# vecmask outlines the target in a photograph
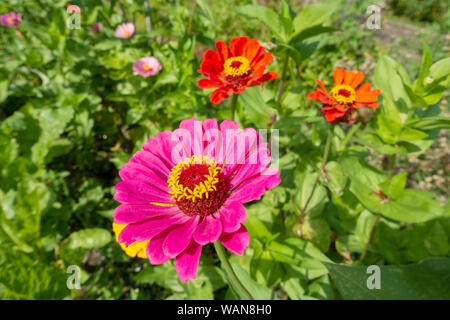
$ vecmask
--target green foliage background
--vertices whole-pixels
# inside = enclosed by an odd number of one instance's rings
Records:
[[[229,100],[219,105],[209,103],[210,91],[197,88],[199,65],[203,52],[218,40],[228,41],[234,36],[246,35],[263,43],[276,57],[268,68],[281,74],[286,70],[283,96],[277,101],[278,80],[264,84],[264,90],[249,88],[239,98],[238,116],[241,127],[267,128],[267,123],[277,115],[273,128],[279,129],[281,185],[265,194],[262,200],[246,206],[248,217],[245,224],[251,235],[251,245],[243,256],[231,256],[233,267],[249,290],[259,299],[450,299],[450,212],[447,167],[441,169],[447,188],[415,189],[405,169],[411,157],[420,159],[436,146],[439,135],[449,129],[448,90],[450,79],[450,59],[440,36],[448,31],[448,23],[438,21],[425,26],[427,32],[422,34],[421,56],[404,58],[404,48],[397,42],[384,43],[383,31],[365,29],[366,2],[326,1],[303,8],[303,1],[150,1],[152,7],[146,8],[144,1],[72,1],[83,9],[81,29],[67,29],[66,1],[43,0],[33,1],[12,0],[0,4],[0,12],[18,11],[24,16],[18,30],[0,27],[0,261],[0,298],[5,299],[234,299],[212,246],[204,247],[197,279],[185,284],[178,280],[172,262],[153,267],[146,260],[128,258],[114,240],[111,228],[113,211],[117,204],[112,198],[120,167],[149,139],[160,131],[175,129],[181,120],[191,117],[225,119],[229,118]],[[342,125],[335,128],[330,156],[323,175],[319,167],[329,126],[317,111],[317,104],[305,98],[315,87],[315,78],[331,87],[333,69],[338,66],[363,71],[373,87],[382,89],[381,108],[374,113],[362,111],[354,126]],[[133,75],[131,66],[139,57],[156,56],[164,68],[156,77],[145,78]],[[366,265],[380,264],[382,272],[382,289],[375,292],[366,288]],[[81,266],[82,290],[69,290],[66,285],[69,265]],[[116,39],[113,32],[117,24],[135,21],[137,33],[130,39]],[[319,174],[319,182],[302,224],[299,217]],[[88,28],[99,20],[104,24],[101,33],[93,34]],[[392,179],[388,179],[388,159],[397,159]],[[151,32],[146,29],[145,16],[151,17]]]

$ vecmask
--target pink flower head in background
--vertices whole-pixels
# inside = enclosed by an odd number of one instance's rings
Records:
[[[20,13],[17,13],[11,12],[9,13],[3,14],[0,18],[2,25],[9,27],[17,28],[19,23],[20,22],[22,17]]]
[[[79,6],[70,4],[71,3],[67,3],[66,6],[68,14],[69,13],[78,13],[80,14],[82,10],[81,9]]]
[[[152,56],[148,57],[145,57],[141,58],[135,62],[133,66],[134,74],[135,75],[141,75],[144,77],[152,76],[158,73],[161,69],[162,68],[160,64],[156,58]]]
[[[135,27],[133,23],[125,23],[120,25],[116,28],[115,33],[116,37],[126,39],[132,37],[134,33],[135,29]]]
[[[242,223],[246,220],[246,212],[243,204],[255,200],[259,200],[266,191],[275,187],[281,182],[279,169],[269,166],[271,159],[267,144],[253,128],[239,130],[238,123],[226,120],[218,126],[216,119],[208,119],[202,122],[195,119],[181,121],[179,128],[172,132],[168,131],[160,132],[156,138],[150,138],[140,151],[136,152],[119,172],[122,181],[117,184],[114,198],[122,204],[114,210],[114,224],[126,224],[118,237],[118,242],[128,246],[136,242],[140,243],[149,240],[146,250],[146,254],[151,264],[158,265],[174,258],[176,271],[181,281],[186,282],[190,279],[195,279],[202,248],[206,244],[219,240],[229,250],[237,254],[242,254],[249,244],[249,235]]]
[[[91,32],[96,33],[100,32],[102,25],[102,24],[103,23],[99,22],[91,26]]]

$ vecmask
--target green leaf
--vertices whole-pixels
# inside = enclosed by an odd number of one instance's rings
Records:
[[[429,220],[439,216],[442,214],[442,207],[438,201],[437,201],[432,193],[423,190],[405,189],[401,195],[396,199],[389,200],[380,208],[379,212],[386,217],[397,221],[408,222],[421,222]]]
[[[342,194],[345,187],[347,183],[348,178],[342,169],[338,162],[331,161],[326,164],[325,170],[326,168],[326,175],[325,173],[327,187],[329,188],[331,192],[338,196]]]
[[[297,192],[295,198],[295,203],[303,210],[308,201],[308,206],[306,209],[309,214],[316,214],[320,213],[323,209],[326,203],[327,199],[327,193],[325,188],[321,185],[317,184],[315,191],[311,198],[312,190],[318,177],[319,173],[309,172],[307,168],[301,172],[296,174],[295,179],[295,183],[297,186]]]
[[[449,77],[450,73],[450,57],[448,57],[435,62],[430,68],[429,75],[432,79],[433,80],[444,79]]]
[[[374,71],[374,83],[376,88],[381,89],[384,98],[389,98],[396,104],[402,103],[406,109],[411,105],[409,97],[406,91],[403,84],[411,86],[411,82],[405,69],[395,60],[388,56],[384,56],[380,58]]]
[[[301,32],[306,29],[319,25],[328,20],[328,19],[334,12],[339,6],[339,2],[335,1],[328,1],[323,3],[313,4],[308,6],[301,10],[294,19],[293,23],[295,32],[291,38],[295,38]]]
[[[397,299],[426,300],[436,299],[439,300],[446,300],[450,299],[450,275],[448,271],[450,268],[450,258],[431,258],[419,263],[414,264],[394,266],[395,265],[380,266],[380,289],[369,289],[367,284],[372,283],[370,277],[374,275],[373,271],[368,272],[367,267],[359,266],[348,266],[336,264],[326,264],[332,278],[343,298],[350,300],[393,300]]]
[[[87,249],[100,248],[104,246],[109,243],[112,239],[110,231],[105,229],[97,228],[89,228],[91,229],[86,229],[74,232],[69,236],[68,241],[68,245],[70,249],[83,248]]]
[[[112,238],[110,231],[105,229],[97,228],[93,228],[89,229],[86,229],[75,232],[73,232],[63,244],[60,249],[60,253],[63,260],[69,263],[76,264],[80,264],[85,254],[90,250],[96,248],[100,248],[111,242]]]
[[[404,127],[398,137],[397,141],[412,141],[421,140],[429,136],[428,135],[428,134],[424,132],[414,129],[408,127]]]
[[[308,279],[313,279],[328,273],[322,262],[330,261],[315,245],[308,241],[303,240],[299,238],[288,238],[281,241],[272,241],[265,247],[271,254],[274,260],[287,264],[304,277]]]
[[[250,277],[249,273],[238,264],[232,263],[231,265],[238,278],[242,284],[248,291],[256,300],[276,300],[277,298],[274,292],[271,290],[258,283]]]
[[[265,6],[257,5],[243,5],[235,8],[238,13],[243,14],[258,20],[267,26],[273,34],[283,42],[287,42],[287,38],[286,31],[284,25],[282,21],[282,17],[274,11]]]
[[[3,79],[5,80],[0,80],[0,103],[1,103],[7,99],[8,95],[8,89],[9,83],[8,79]]]
[[[242,106],[244,114],[246,114],[250,120],[260,128],[264,128],[268,125],[266,124],[271,121],[271,117],[277,115],[276,110],[269,106],[264,100],[261,94],[261,87],[253,87],[251,88],[247,88],[244,92],[239,95],[239,101]]]
[[[6,288],[1,299],[14,299],[45,300],[62,299],[70,293],[66,283],[67,276],[60,270],[48,264],[41,261],[34,256],[15,251],[15,252],[2,253],[0,256],[0,284]]]
[[[441,116],[439,117],[428,117],[416,119],[410,121],[406,123],[406,125],[412,128],[423,130],[450,129],[450,118]]]
[[[408,173],[404,172],[396,175],[393,177],[390,183],[386,182],[380,184],[380,190],[386,195],[390,198],[395,199],[399,198],[403,193],[405,186],[407,178]]]
[[[419,91],[417,89],[423,87],[423,83],[425,78],[428,74],[430,70],[430,66],[432,65],[432,55],[429,47],[426,43],[424,40],[423,45],[423,49],[422,62],[420,72],[418,77],[414,83],[413,87],[415,92]]]
[[[384,108],[377,113],[376,115],[375,130],[377,134],[384,142],[388,144],[393,145],[398,142],[402,129],[402,120],[399,112],[396,106],[393,101],[390,97],[386,96],[384,100]]]

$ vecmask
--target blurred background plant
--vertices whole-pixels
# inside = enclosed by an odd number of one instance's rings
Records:
[[[180,120],[192,117],[226,119],[229,114],[229,100],[215,106],[209,102],[209,91],[197,88],[199,62],[205,49],[214,47],[215,41],[243,35],[259,40],[276,56],[268,71],[277,71],[284,82],[274,81],[261,88],[248,88],[239,100],[238,117],[241,127],[271,128],[280,129],[280,167],[283,184],[267,193],[260,202],[246,206],[248,217],[245,224],[251,235],[251,245],[244,256],[232,256],[232,262],[239,265],[244,282],[260,299],[406,298],[449,298],[448,286],[439,285],[449,266],[450,245],[449,164],[449,19],[446,1],[380,1],[382,24],[380,31],[366,29],[368,1],[147,1],[88,1],[71,1],[82,9],[80,30],[67,28],[66,1],[42,0],[32,1],[11,0],[0,4],[0,14],[12,11],[23,14],[18,29],[0,27],[0,165],[0,298],[6,299],[233,299],[212,247],[204,250],[197,279],[186,284],[179,282],[171,262],[152,267],[146,259],[128,258],[113,239],[112,216],[117,203],[112,198],[118,170],[152,135],[177,127]],[[362,71],[372,86],[383,90],[383,102],[375,114],[362,110],[357,125],[337,127],[327,169],[309,205],[305,221],[299,225],[299,214],[311,192],[327,133],[327,125],[318,112],[316,103],[307,99],[318,78],[330,85],[335,67]],[[394,282],[383,291],[373,294],[341,279],[366,279],[364,264],[380,264],[388,276],[400,272],[419,283],[412,291],[405,282]],[[161,72],[149,79],[133,75],[132,64],[143,56],[155,56],[163,66]],[[82,290],[69,290],[66,285],[68,265],[80,266]],[[118,39],[113,35],[116,25],[134,21],[137,31],[131,39]],[[96,22],[103,22],[99,34],[89,30]],[[434,276],[421,276],[431,269]]]

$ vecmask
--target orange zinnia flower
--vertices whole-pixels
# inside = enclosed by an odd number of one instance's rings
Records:
[[[262,85],[263,82],[277,78],[278,74],[274,72],[264,73],[267,65],[274,59],[270,52],[264,53],[265,47],[261,46],[257,40],[249,39],[246,37],[231,38],[230,49],[224,41],[216,41],[216,51],[209,49],[205,52],[198,72],[206,76],[208,79],[202,79],[198,81],[199,87],[204,89],[209,88],[218,88],[209,96],[212,103],[218,104],[230,96],[230,93],[239,94],[243,92],[247,86],[251,86]]]
[[[334,69],[334,76],[335,86],[331,89],[330,94],[326,91],[324,84],[320,80],[316,79],[316,82],[321,88],[308,95],[309,98],[323,103],[323,108],[319,108],[327,121],[335,123],[344,122],[349,123],[353,123],[355,119],[349,119],[355,110],[363,106],[370,108],[378,108],[378,104],[376,103],[377,97],[382,91],[378,89],[371,90],[370,85],[371,84],[365,83],[359,87],[365,76],[360,72],[345,71],[344,69]]]

